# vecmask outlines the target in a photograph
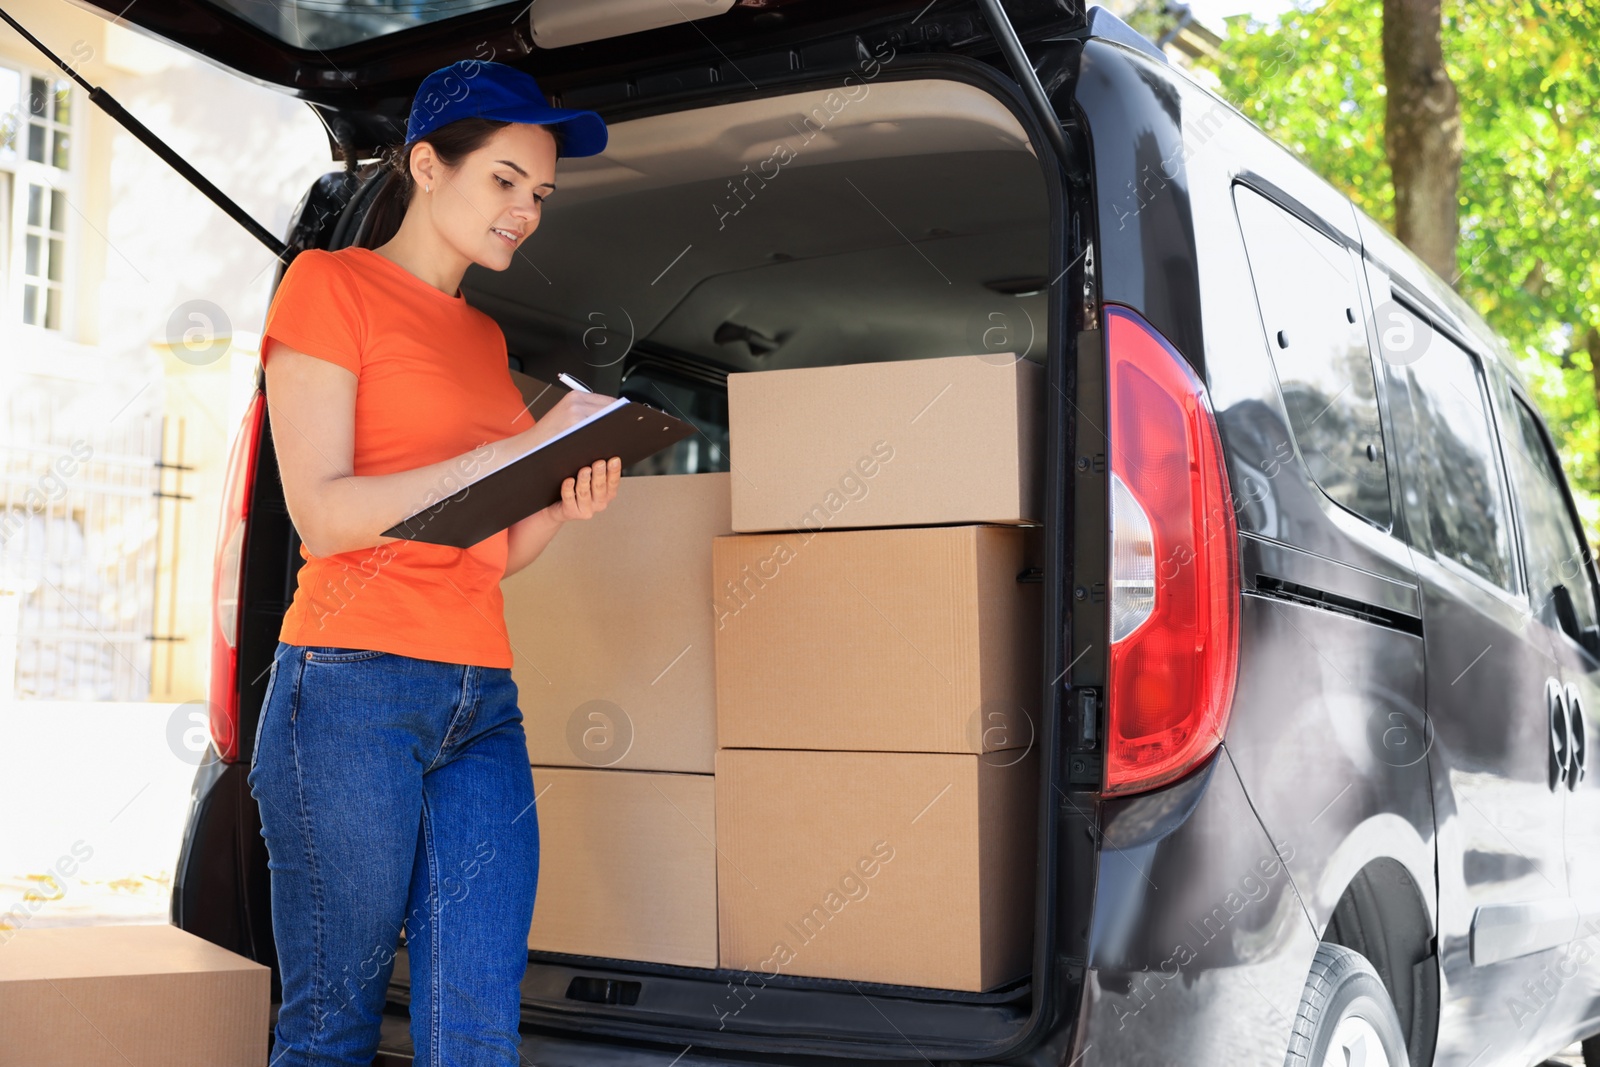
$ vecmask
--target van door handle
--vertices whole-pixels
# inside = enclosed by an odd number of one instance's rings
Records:
[[[1568,748],[1569,752],[1567,782],[1569,790],[1575,791],[1586,775],[1587,742],[1586,733],[1586,722],[1579,693],[1577,687],[1569,684],[1566,689],[1566,700],[1568,715]]]
[[[1547,679],[1546,691],[1547,705],[1547,719],[1550,741],[1548,776],[1549,788],[1554,791],[1567,782],[1569,777],[1570,747],[1570,725],[1567,693],[1555,678]]]

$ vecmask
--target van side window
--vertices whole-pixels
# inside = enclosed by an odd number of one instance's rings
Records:
[[[1597,624],[1597,611],[1589,571],[1589,548],[1568,507],[1561,472],[1540,431],[1536,418],[1519,397],[1514,405],[1518,433],[1511,435],[1513,466],[1521,468],[1521,475],[1515,480],[1530,593],[1535,610],[1548,625],[1557,626],[1551,598],[1555,586],[1565,585],[1571,596],[1579,626],[1586,629]]]
[[[1362,317],[1358,276],[1351,252],[1249,188],[1235,186],[1236,204],[1269,348],[1272,353],[1293,434],[1309,472],[1327,497],[1386,530],[1392,522],[1387,463],[1372,362]]]
[[[1507,591],[1516,591],[1506,490],[1497,461],[1486,383],[1474,357],[1416,317],[1409,309],[1397,306],[1390,315],[1391,324],[1411,329],[1411,336],[1430,336],[1427,347],[1406,364],[1420,454],[1406,463],[1427,494],[1429,523],[1435,554],[1451,559]]]

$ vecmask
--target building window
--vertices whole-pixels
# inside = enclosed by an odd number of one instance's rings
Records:
[[[44,326],[49,329],[60,330],[65,258],[65,230],[66,198],[64,191],[29,181],[27,185],[27,214],[24,232],[24,253],[22,319],[24,323]]]
[[[0,197],[0,290],[6,320],[60,331],[66,319],[70,257],[68,197],[73,188],[75,93],[70,79],[47,77],[36,72],[0,67]]]

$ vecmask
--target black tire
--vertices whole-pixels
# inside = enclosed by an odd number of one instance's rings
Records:
[[[1364,956],[1344,946],[1324,942],[1318,949],[1305,985],[1285,1061],[1285,1067],[1322,1067],[1338,1036],[1340,1046],[1346,1042],[1365,1043],[1367,1064],[1381,1064],[1386,1057],[1389,1067],[1409,1067],[1406,1039],[1388,992],[1371,963]],[[1345,1064],[1345,1058],[1336,1055],[1330,1063]]]
[[[1600,1067],[1600,1035],[1584,1039],[1581,1046],[1585,1067]]]

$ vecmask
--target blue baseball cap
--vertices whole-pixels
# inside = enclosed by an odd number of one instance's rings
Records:
[[[462,60],[428,74],[418,88],[408,120],[406,139],[407,145],[445,124],[468,117],[520,123],[561,126],[563,134],[562,156],[590,156],[604,151],[609,133],[603,119],[594,111],[551,107],[532,75],[508,65],[490,61]]]

